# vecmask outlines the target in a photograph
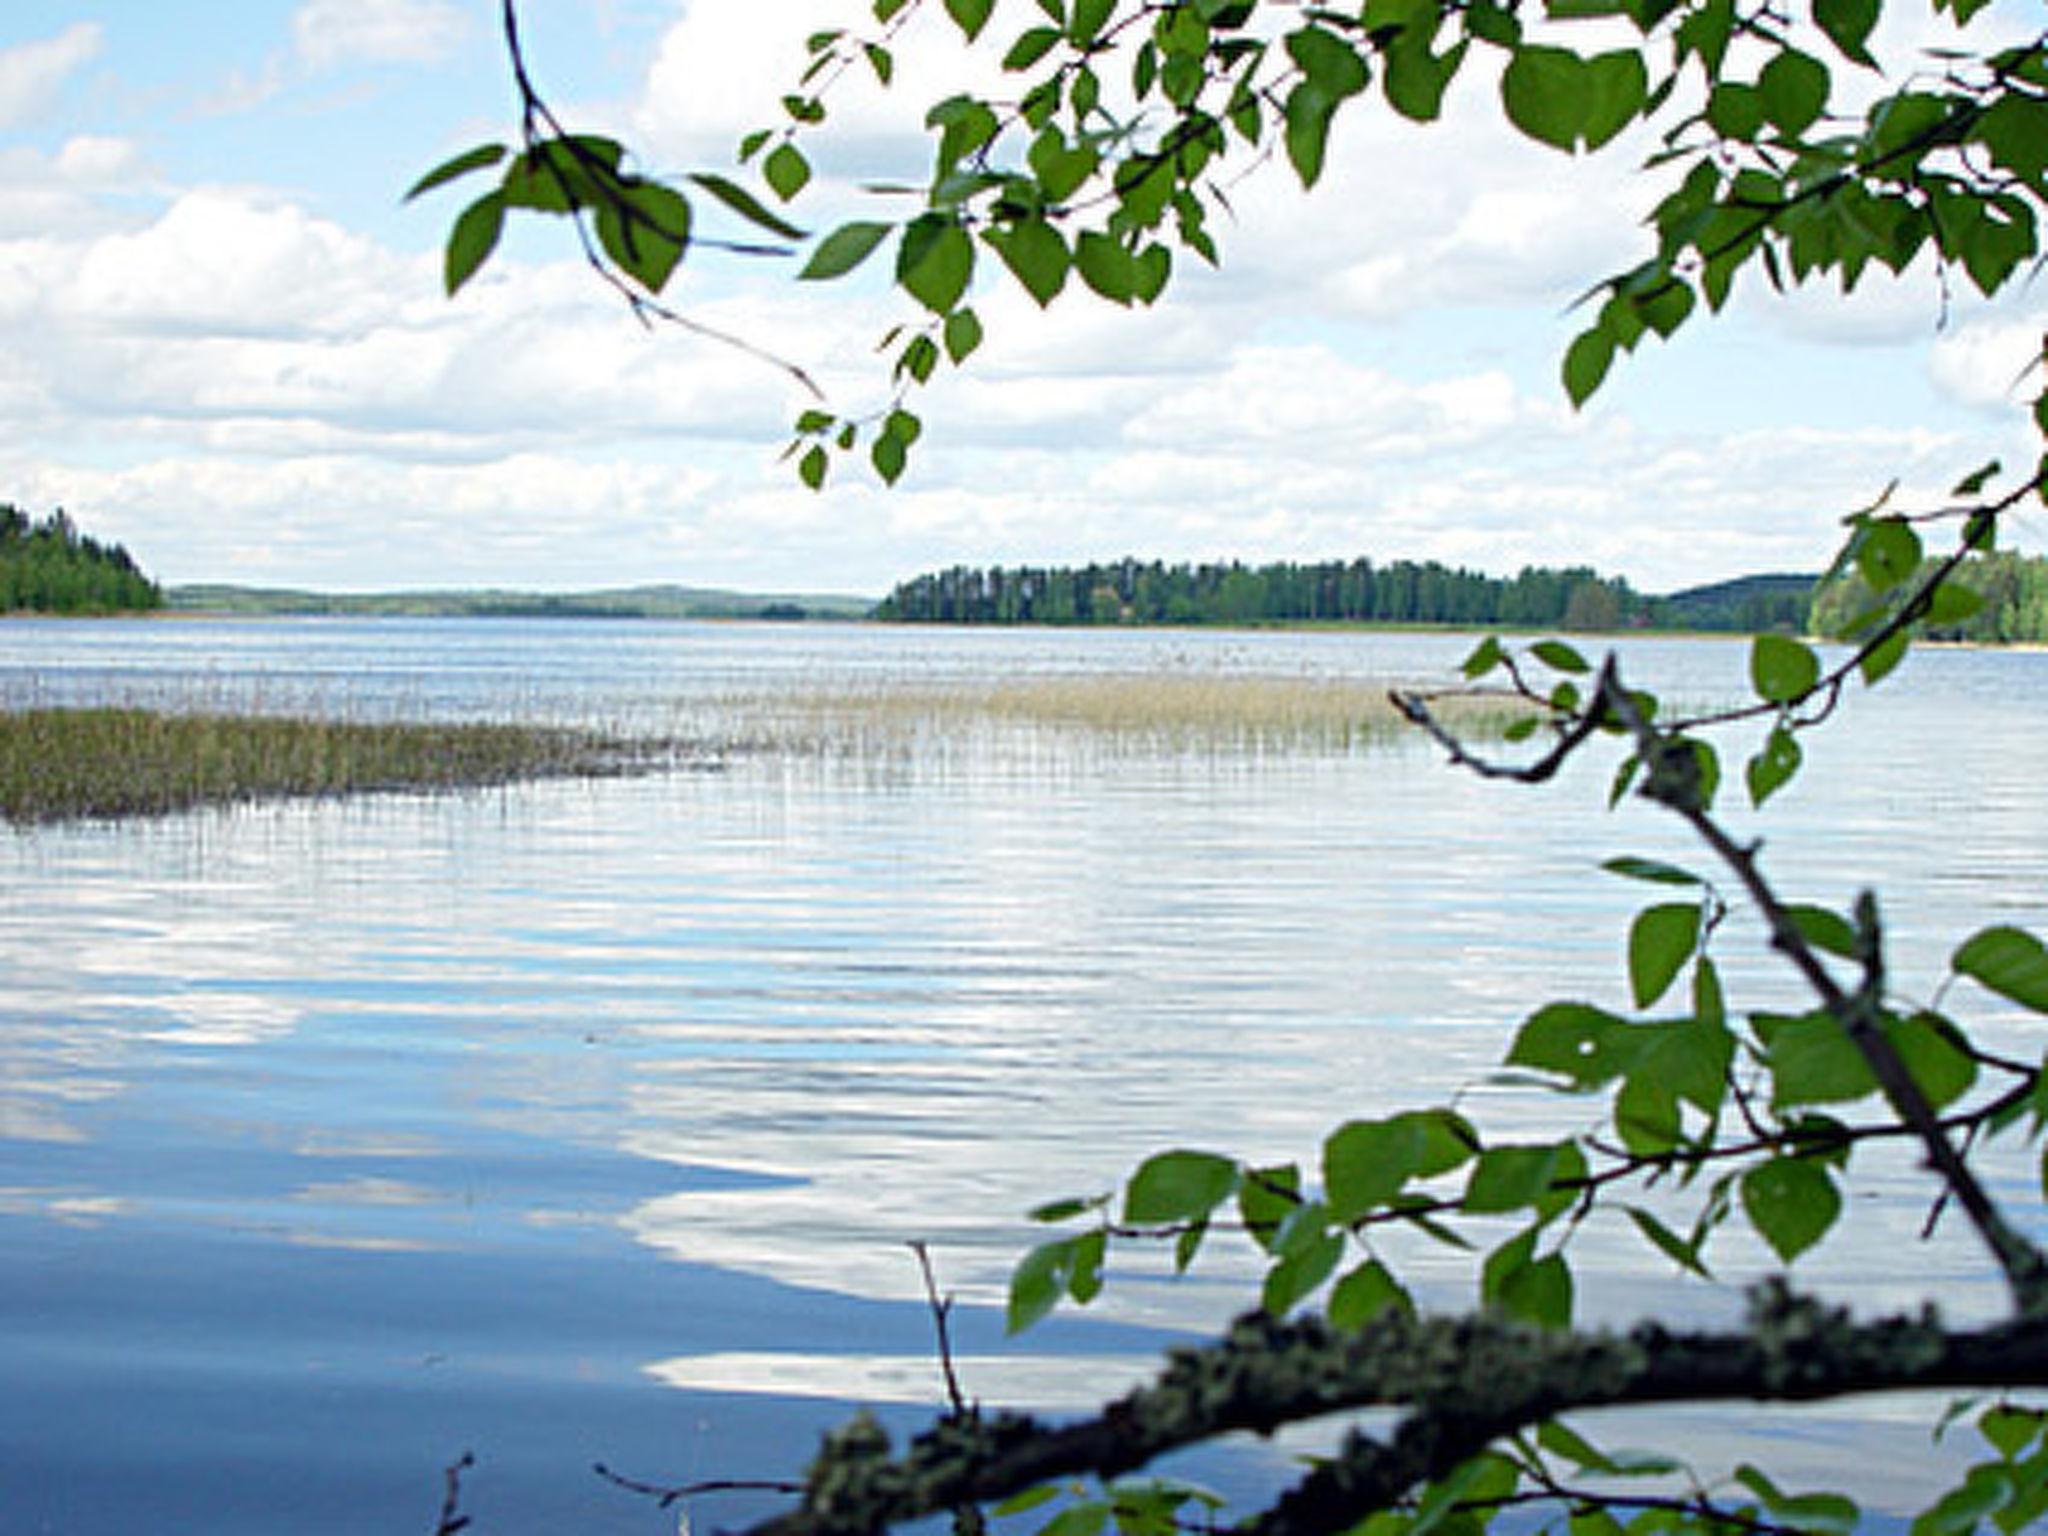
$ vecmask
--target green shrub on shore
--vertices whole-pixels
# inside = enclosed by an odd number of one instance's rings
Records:
[[[288,717],[169,713],[134,707],[42,708],[0,713],[0,816],[15,824],[159,814],[200,806],[390,790],[475,788],[540,778],[617,772],[648,760],[653,746],[593,731],[521,724],[365,722]]]

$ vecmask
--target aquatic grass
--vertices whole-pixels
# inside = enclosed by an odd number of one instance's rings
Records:
[[[374,722],[310,717],[167,712],[133,706],[0,710],[0,818],[16,824],[161,814],[201,806],[241,804],[277,798],[335,796],[377,791],[479,788],[547,777],[618,773],[674,754],[672,745],[570,727],[486,722]]]
[[[772,741],[856,748],[933,733],[1002,725],[1065,732],[1134,745],[1185,749],[1328,750],[1389,743],[1413,732],[1390,703],[1385,681],[1302,676],[1176,672],[1025,676],[992,682],[814,691],[759,700],[753,726]],[[1528,712],[1523,702],[1499,695],[1471,695],[1440,700],[1439,713],[1470,736],[1494,737]]]
[[[987,683],[876,685],[732,697],[687,709],[668,735],[550,723],[377,720],[139,706],[39,706],[0,711],[0,818],[17,825],[155,815],[198,807],[388,791],[446,791],[768,756],[782,759],[940,757],[953,744],[993,730],[1139,750],[1276,752],[1345,750],[1397,741],[1409,731],[1387,700],[1385,684],[1360,680],[1211,673],[1029,675]],[[1496,696],[1440,700],[1438,714],[1470,736],[1493,736],[1525,711],[1522,705]]]

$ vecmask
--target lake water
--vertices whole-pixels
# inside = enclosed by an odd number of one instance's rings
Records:
[[[931,1245],[970,1391],[992,1402],[1074,1407],[1137,1378],[1157,1348],[1242,1306],[1245,1267],[1223,1252],[1182,1283],[1126,1265],[1097,1307],[1004,1342],[999,1298],[1037,1202],[1108,1187],[1145,1152],[1174,1144],[1308,1160],[1334,1123],[1453,1095],[1491,1127],[1580,1124],[1585,1107],[1485,1082],[1523,1015],[1560,996],[1623,1003],[1622,932],[1645,889],[1591,871],[1616,852],[1699,860],[1651,807],[1603,808],[1610,758],[1537,790],[1480,783],[1418,740],[1276,750],[958,723],[814,753],[738,753],[716,767],[444,797],[390,796],[0,834],[0,1530],[431,1531],[445,1463],[474,1450],[463,1503],[484,1532],[673,1530],[675,1516],[594,1476],[593,1461],[657,1482],[795,1476],[823,1427],[864,1401],[909,1424],[941,1394],[913,1240]],[[585,622],[12,622],[0,630],[0,702],[115,700],[461,718],[513,716],[734,735],[780,698],[1132,672],[1447,681],[1469,636],[989,632]],[[1792,895],[1842,904],[1865,883],[1886,892],[1900,988],[1930,994],[1957,939],[1991,920],[2048,928],[2048,655],[1930,652],[1812,741],[1808,775],[1753,827]],[[1951,1232],[1919,1243],[1922,1181],[1902,1158],[1811,1272],[1870,1308],[1936,1295],[1965,1314],[1998,1304],[1972,1248]],[[1921,1412],[1887,1403],[1694,1425],[1700,1454],[1801,1456],[1822,1479],[1849,1445],[1901,1508],[1936,1487]],[[1626,1320],[1655,1306],[1725,1316],[1727,1300],[1675,1281],[1624,1232],[1590,1228],[1578,1243],[1583,1314]],[[1743,694],[1742,645],[1646,639],[1626,647],[1633,682],[1702,705]],[[1738,1006],[1795,999],[1753,940],[1735,941]],[[1463,1305],[1471,1283],[1449,1258],[1415,1253],[1429,1300]],[[1204,1465],[1227,1488],[1274,1474],[1256,1446]],[[706,1504],[695,1518],[728,1525],[778,1507],[765,1495]],[[2000,1177],[2036,1227],[2038,1190],[2018,1167]],[[1767,1267],[1737,1244],[1726,1267],[1737,1279]]]

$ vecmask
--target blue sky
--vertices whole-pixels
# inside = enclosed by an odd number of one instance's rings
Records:
[[[666,581],[772,590],[872,592],[940,563],[1107,558],[1437,558],[1507,572],[1526,562],[1592,562],[1655,591],[1755,570],[1817,567],[1841,518],[1895,478],[1923,505],[1984,458],[2031,456],[2010,386],[2048,327],[2048,298],[2038,286],[1987,307],[1919,272],[1855,296],[1743,294],[1729,314],[1629,359],[1586,413],[1570,413],[1554,380],[1575,294],[1640,251],[1636,222],[1653,191],[1627,150],[1576,162],[1508,134],[1483,77],[1460,81],[1447,124],[1421,131],[1376,111],[1340,128],[1326,185],[1305,198],[1278,172],[1241,187],[1221,275],[1193,271],[1155,311],[1130,316],[1084,300],[1041,317],[1014,293],[983,297],[992,342],[968,373],[930,392],[927,435],[908,481],[891,492],[855,474],[812,496],[777,459],[796,397],[785,377],[738,352],[673,332],[643,333],[586,273],[564,231],[535,231],[452,303],[439,293],[437,246],[457,199],[401,206],[403,187],[448,150],[513,131],[495,4],[456,0],[287,0],[195,6],[13,2],[0,19],[0,496],[38,512],[60,504],[166,578],[354,588],[483,584],[566,588]],[[808,29],[857,7],[819,0],[531,0],[530,44],[549,91],[577,125],[625,135],[655,168],[724,168],[739,133],[771,119]],[[878,398],[875,338],[899,314],[883,292],[792,284],[785,269],[697,252],[676,295],[689,313],[802,364],[850,411]],[[833,170],[915,176],[919,72],[957,69],[944,18],[907,48],[905,89],[845,97]],[[856,205],[829,175],[796,212],[818,228]],[[1887,56],[1908,68],[1931,24],[1902,12]]]

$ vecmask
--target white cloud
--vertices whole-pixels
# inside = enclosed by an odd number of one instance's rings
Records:
[[[281,200],[216,188],[188,191],[147,227],[98,240],[87,249],[61,300],[75,312],[147,332],[257,336],[286,332],[347,332],[388,309],[393,290],[403,291],[407,275],[417,284],[422,265],[392,258],[361,238]]]
[[[97,22],[79,22],[53,37],[0,49],[0,129],[23,124],[48,107],[69,77],[101,52],[104,31]]]
[[[2048,360],[2048,301],[2037,301],[2030,312],[2010,318],[1988,318],[1964,325],[1941,338],[1932,349],[1928,369],[1936,385],[1951,396],[1973,407],[2010,415],[2019,403],[2048,387],[2048,376],[2044,376],[2044,360]]]
[[[469,34],[468,20],[463,11],[443,0],[304,0],[292,17],[293,43],[300,61],[318,71],[353,64],[434,63],[450,54]]]

